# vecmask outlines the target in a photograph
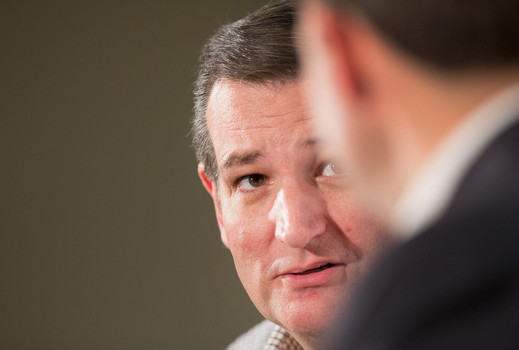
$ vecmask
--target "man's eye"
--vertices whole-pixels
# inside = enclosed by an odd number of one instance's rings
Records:
[[[266,182],[267,181],[265,176],[258,174],[254,174],[252,175],[248,175],[243,177],[238,180],[237,185],[238,183],[238,188],[245,190],[249,190],[257,188],[263,186]]]
[[[324,176],[338,176],[343,174],[342,168],[341,170],[339,167],[339,166],[333,163],[326,163],[322,168],[321,174]]]

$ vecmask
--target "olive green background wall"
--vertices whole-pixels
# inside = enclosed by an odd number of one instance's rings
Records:
[[[211,202],[199,182],[188,135],[192,108],[191,89],[201,45],[218,25],[238,18],[268,1],[220,0],[118,1],[2,1],[0,8],[0,99],[0,349],[222,349],[236,336],[261,319],[243,290],[236,276],[230,254],[221,244]]]

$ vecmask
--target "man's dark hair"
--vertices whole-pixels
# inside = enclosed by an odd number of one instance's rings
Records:
[[[264,84],[293,81],[298,77],[299,68],[294,31],[296,15],[297,0],[283,0],[272,2],[242,19],[219,28],[203,47],[199,60],[200,66],[194,89],[194,115],[192,125],[193,145],[198,161],[204,164],[206,174],[212,179],[217,178],[217,167],[214,149],[207,129],[206,115],[208,100],[215,83],[223,79],[238,81],[254,84]]]
[[[358,10],[375,26],[386,40],[410,56],[435,68],[446,71],[517,65],[519,61],[519,1],[515,0],[325,0],[346,10],[350,8]]]

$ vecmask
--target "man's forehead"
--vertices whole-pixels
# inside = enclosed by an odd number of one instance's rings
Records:
[[[308,120],[307,105],[302,92],[303,85],[299,81],[293,82],[284,82],[257,84],[231,80],[219,80],[214,85],[208,102],[207,117],[209,126],[213,125],[224,124],[225,128],[233,127],[232,124],[262,123],[262,121],[268,124],[280,123],[292,121],[292,119],[282,118],[289,113],[301,121]],[[276,117],[282,117],[277,120],[273,119]],[[268,120],[262,118],[268,118],[273,117]]]
[[[281,147],[294,148],[294,146],[316,144],[312,137],[313,132],[311,122],[301,90],[302,83],[298,82],[275,85],[263,85],[244,83],[233,81],[221,81],[216,83],[208,104],[207,121],[210,136],[217,156],[218,162],[235,163],[235,159],[248,158],[257,151],[269,150]],[[224,157],[230,160],[225,161]]]

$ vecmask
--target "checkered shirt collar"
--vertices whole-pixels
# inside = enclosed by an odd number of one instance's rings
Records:
[[[270,335],[265,347],[264,350],[304,350],[301,346],[287,331],[279,326],[276,326]]]

